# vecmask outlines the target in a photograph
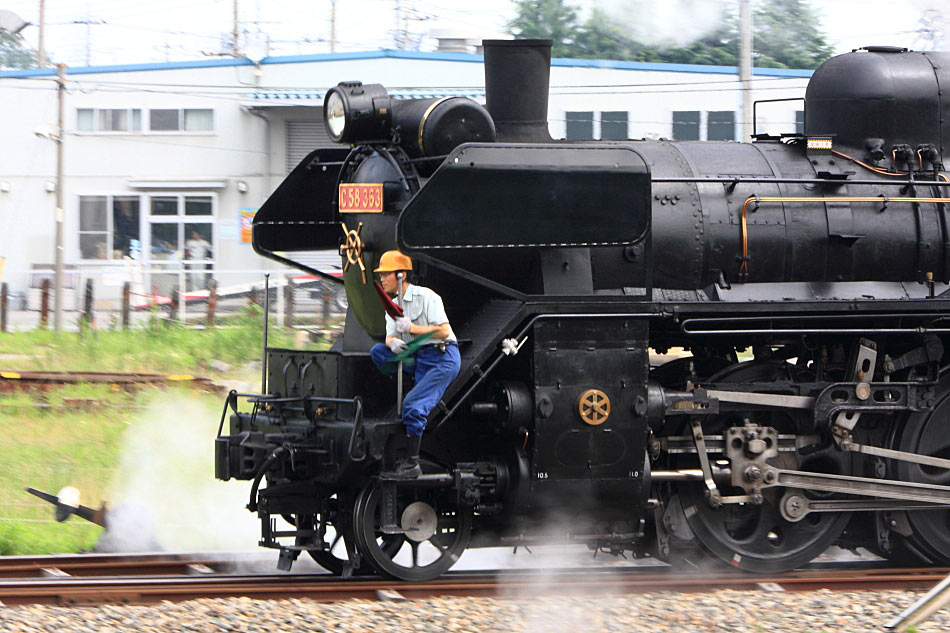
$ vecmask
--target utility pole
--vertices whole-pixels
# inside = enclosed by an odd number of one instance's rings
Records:
[[[104,21],[97,19],[94,20],[88,12],[85,20],[75,20],[70,23],[73,24],[86,25],[86,53],[85,60],[86,66],[91,66],[91,25],[100,25],[105,23]]]
[[[330,33],[330,52],[333,53],[335,52],[336,42],[336,0],[331,0],[331,10]]]
[[[62,297],[63,291],[64,225],[64,179],[63,175],[64,155],[64,124],[66,69],[66,64],[57,64],[57,81],[58,113],[57,132],[55,138],[57,145],[56,192],[56,208],[55,212],[56,228],[55,266],[54,283],[54,301],[55,309],[54,326],[56,333],[60,332],[62,327],[63,307]]]
[[[742,96],[742,137],[740,141],[749,142],[753,133],[753,108],[751,88],[752,62],[752,21],[750,0],[740,0],[739,7],[739,74]]]
[[[400,34],[401,20],[402,9],[400,0],[395,0],[395,20],[394,41],[396,49],[402,49],[401,43],[402,39]]]
[[[39,5],[39,34],[37,58],[37,66],[43,69],[46,65],[45,40],[45,0],[40,0]]]
[[[239,38],[240,27],[239,16],[239,0],[233,0],[233,31],[232,35],[233,39],[232,54],[235,58],[240,57]]]

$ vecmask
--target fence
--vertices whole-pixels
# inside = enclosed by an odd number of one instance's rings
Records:
[[[265,274],[269,275],[269,299],[271,314],[287,327],[326,327],[346,310],[346,296],[341,284],[288,269],[275,271],[251,270],[179,270],[170,274],[167,268],[139,271],[139,275],[127,275],[113,268],[70,269],[64,277],[63,305],[67,323],[70,328],[118,326],[129,327],[132,322],[157,314],[188,324],[211,326],[242,310],[249,304],[264,305]],[[54,305],[53,292],[53,269],[35,266],[29,273],[31,287],[25,292],[13,293],[5,282],[0,287],[0,332],[49,324]],[[147,288],[142,279],[160,280]]]

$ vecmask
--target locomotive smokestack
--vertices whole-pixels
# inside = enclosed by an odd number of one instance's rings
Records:
[[[551,49],[552,40],[483,40],[487,108],[495,123],[498,142],[551,142],[547,119]]]

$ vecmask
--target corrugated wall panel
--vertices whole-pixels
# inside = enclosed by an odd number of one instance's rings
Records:
[[[314,115],[312,119],[302,120],[292,120],[286,121],[286,145],[287,149],[286,162],[286,168],[287,174],[294,169],[307,154],[320,147],[332,147],[337,146],[327,137],[322,118],[323,107],[313,108]]]

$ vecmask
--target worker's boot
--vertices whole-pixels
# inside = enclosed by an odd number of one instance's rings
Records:
[[[418,460],[422,437],[420,436],[411,436],[407,441],[407,453],[406,457],[398,459],[391,471],[385,471],[380,474],[381,479],[392,479],[405,480],[418,478],[422,473],[421,467]]]

